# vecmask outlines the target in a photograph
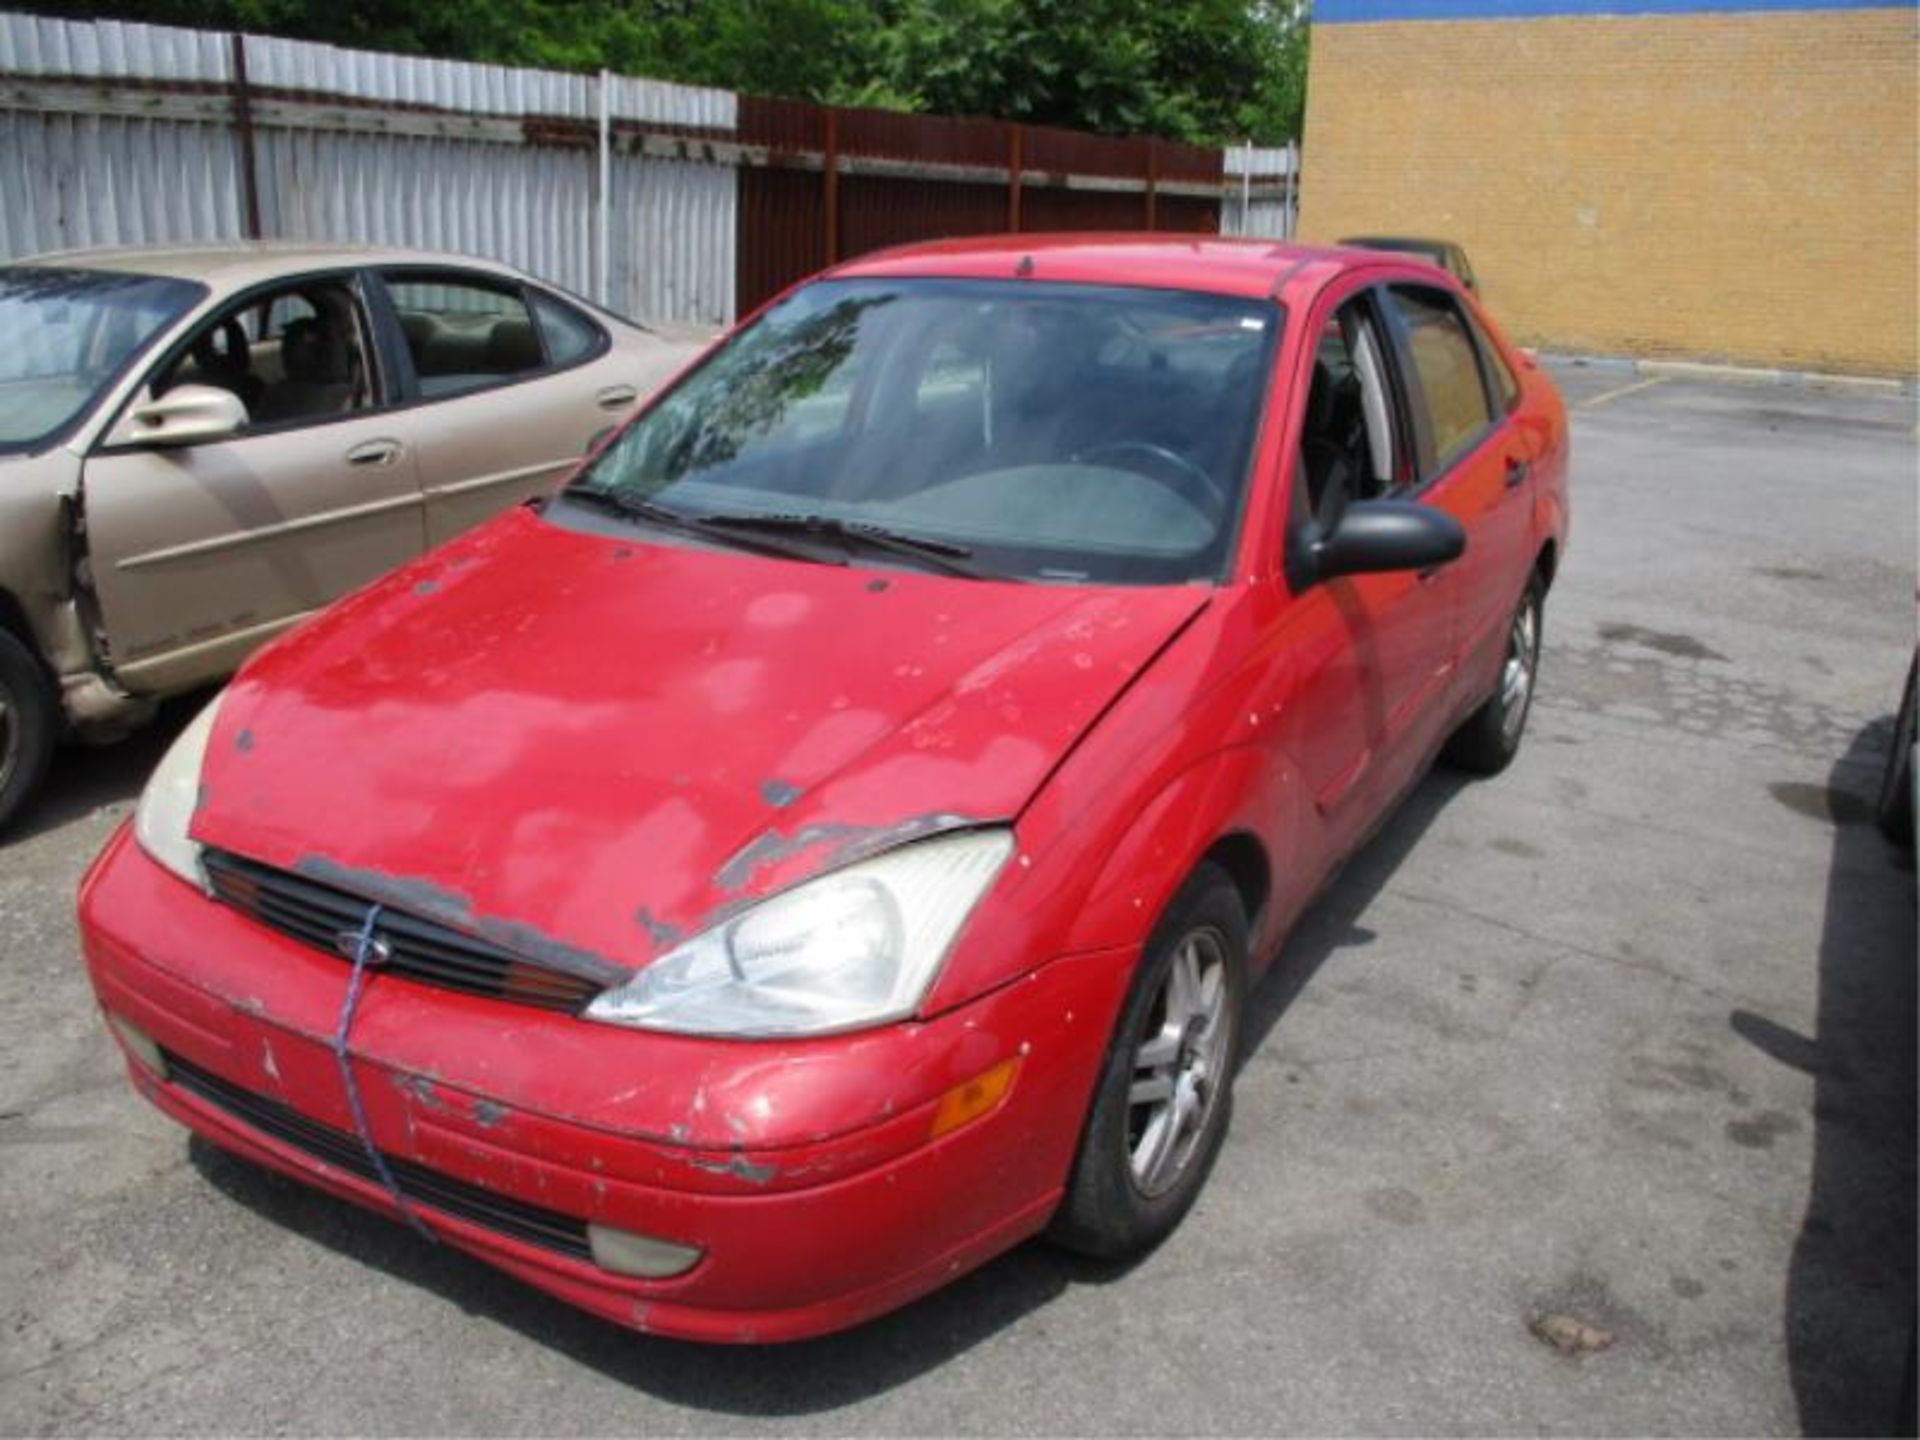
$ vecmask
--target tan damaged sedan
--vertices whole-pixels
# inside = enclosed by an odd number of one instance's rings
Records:
[[[146,720],[160,698],[223,678],[263,641],[346,592],[558,480],[601,435],[695,355],[699,345],[642,329],[505,267],[468,258],[406,252],[251,246],[69,252],[0,268],[0,829],[24,806],[62,735],[109,740]]]

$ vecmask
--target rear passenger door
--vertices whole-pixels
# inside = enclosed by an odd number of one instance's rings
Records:
[[[549,292],[509,277],[453,267],[390,267],[379,272],[379,289],[390,351],[410,403],[408,426],[425,500],[428,544],[437,544],[528,497],[550,490],[604,431],[625,417],[640,395],[609,361],[610,337],[592,316]]]
[[[1479,335],[1465,307],[1445,288],[1395,282],[1382,288],[1383,303],[1409,393],[1420,470],[1411,496],[1453,514],[1468,531],[1465,555],[1442,571],[1453,614],[1452,646],[1459,683],[1478,698],[1491,687],[1509,622],[1529,570],[1530,476],[1534,455],[1512,415],[1519,402],[1519,387],[1495,349]]]

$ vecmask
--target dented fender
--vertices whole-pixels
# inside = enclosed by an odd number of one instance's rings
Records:
[[[1276,915],[1276,902],[1287,908],[1290,890],[1277,879],[1281,861],[1291,859],[1289,836],[1298,832],[1294,817],[1304,791],[1296,771],[1260,748],[1248,744],[1212,754],[1179,773],[1141,806],[1133,823],[1117,839],[1080,906],[1069,943],[1075,948],[1097,948],[1138,932],[1144,916],[1152,925],[1212,847],[1227,837],[1247,836],[1257,843],[1269,871],[1268,902],[1260,915],[1250,915],[1252,959],[1257,963],[1288,914]]]
[[[76,606],[70,513],[77,496],[79,460],[65,449],[57,448],[41,454],[0,459],[0,595],[12,601],[27,631],[26,637],[56,676],[91,670],[94,660]]]

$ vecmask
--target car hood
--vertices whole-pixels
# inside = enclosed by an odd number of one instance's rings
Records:
[[[969,581],[930,574],[821,565],[571,531],[517,510],[351,597],[262,652],[231,685],[209,745],[193,837],[604,975],[632,970],[732,909],[802,878],[924,834],[1014,817],[1092,723],[1209,600],[1204,587],[1102,589]]]

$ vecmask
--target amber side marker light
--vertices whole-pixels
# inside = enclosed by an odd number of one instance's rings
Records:
[[[988,1114],[1002,1103],[1012,1086],[1020,1065],[1020,1058],[1015,1055],[945,1093],[939,1100],[931,1123],[930,1138],[937,1138]]]
[[[124,1046],[139,1063],[163,1079],[167,1077],[167,1067],[162,1051],[155,1040],[122,1016],[112,1011],[105,1011],[105,1018]]]

